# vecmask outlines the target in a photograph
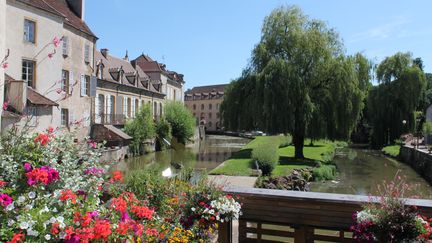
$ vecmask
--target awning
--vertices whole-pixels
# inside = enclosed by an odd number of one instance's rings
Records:
[[[27,87],[27,99],[30,103],[34,105],[53,106],[58,106],[58,104],[57,103],[42,95],[37,92],[31,88],[29,87]]]
[[[105,128],[106,126],[106,128],[120,137],[125,140],[132,140],[133,138],[125,133],[121,130],[112,125],[104,125]]]

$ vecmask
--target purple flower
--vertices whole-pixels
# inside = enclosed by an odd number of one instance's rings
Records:
[[[126,222],[124,221],[130,220],[130,218],[127,212],[123,212],[121,218],[121,222]]]
[[[24,169],[26,173],[32,171],[33,168],[32,167],[30,163],[26,162],[25,164],[24,162]]]

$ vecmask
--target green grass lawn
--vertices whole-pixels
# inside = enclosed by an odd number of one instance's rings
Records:
[[[397,157],[399,155],[400,151],[400,145],[390,145],[392,146],[387,146],[382,149],[382,151],[385,153],[383,154],[389,155],[395,157]]]
[[[304,150],[305,159],[294,159],[294,147],[292,146],[283,147],[278,149],[278,153],[280,157],[279,163],[273,171],[271,175],[276,176],[287,175],[294,169],[298,169],[318,166],[316,161],[327,162],[332,159],[332,155],[335,149],[335,144],[332,142],[323,140],[315,141],[313,146],[309,146],[311,140],[306,140]],[[252,171],[253,164],[251,157],[251,152],[253,148],[269,143],[277,139],[281,139],[281,136],[264,136],[262,137],[257,137],[249,143],[241,150],[233,155],[230,159],[224,162],[223,166],[220,166],[210,172],[210,174],[236,175],[241,176],[250,176]]]

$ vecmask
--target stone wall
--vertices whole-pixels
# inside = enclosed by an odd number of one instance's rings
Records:
[[[402,146],[400,150],[399,159],[403,162],[409,165],[429,183],[432,184],[432,154],[430,154],[424,151],[415,150],[414,148],[405,146]]]

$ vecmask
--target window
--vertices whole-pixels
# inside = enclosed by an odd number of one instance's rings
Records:
[[[211,128],[212,126],[212,122],[210,120],[208,123],[208,127]]]
[[[85,44],[84,49],[84,59],[85,63],[88,63],[86,64],[90,63],[90,46],[89,44]]]
[[[124,97],[123,105],[124,105],[123,113],[125,117],[128,117],[128,109],[129,111],[128,100],[127,102],[128,98],[126,97]]]
[[[161,102],[159,105],[159,115],[162,116],[163,114],[163,106]]]
[[[62,75],[61,86],[61,90],[65,92],[67,95],[69,92],[69,71],[65,70],[62,70]]]
[[[213,109],[212,108],[212,104],[207,105],[209,106],[209,110]]]
[[[30,60],[25,60],[25,58],[22,62],[22,80],[27,83],[28,86],[35,88],[35,62]]]
[[[33,21],[26,19],[24,21],[24,41],[32,43],[35,43],[35,39],[36,23]]]
[[[99,79],[103,79],[103,70],[104,66],[102,63],[98,65],[98,70],[97,68],[98,73],[97,75]]]
[[[204,110],[204,104],[201,104],[201,110]]]
[[[69,40],[67,36],[63,36],[62,39],[62,53],[64,57],[68,56],[69,50]]]
[[[27,124],[30,126],[37,126],[38,120],[38,110],[36,106],[28,106],[27,109],[27,114],[29,123]]]
[[[217,111],[216,116],[219,120],[220,116],[220,113],[218,112]]]
[[[90,96],[90,76],[86,75],[81,75],[81,96]]]
[[[136,108],[135,104],[136,106],[135,98],[132,98],[131,107],[131,117],[134,118],[135,118]]]
[[[128,107],[127,112],[127,117],[131,117],[132,115],[131,98],[128,98],[127,101],[127,107],[128,105],[127,109]]]
[[[219,102],[217,105],[216,103],[216,110],[219,110],[220,106]]]
[[[208,116],[210,120],[212,117],[212,113],[209,113]]]
[[[193,104],[193,110],[196,110],[196,104]]]
[[[64,127],[68,127],[69,123],[69,113],[68,109],[61,109],[61,126]]]

